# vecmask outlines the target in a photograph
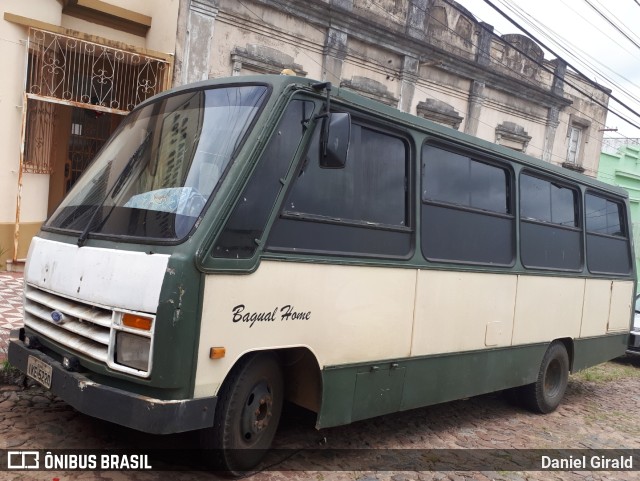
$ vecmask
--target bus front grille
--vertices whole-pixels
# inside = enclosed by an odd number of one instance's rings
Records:
[[[71,350],[100,362],[107,363],[111,328],[114,311],[60,296],[26,284],[25,289],[24,314],[24,322],[25,326],[47,338]]]

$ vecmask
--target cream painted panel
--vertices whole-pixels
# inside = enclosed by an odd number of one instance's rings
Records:
[[[410,350],[416,276],[416,270],[406,269],[328,265],[305,263],[263,261],[255,273],[248,275],[208,275],[205,282],[202,321],[195,392],[196,396],[214,395],[226,374],[240,356],[248,351],[289,346],[307,346],[316,356],[321,366],[403,357],[408,357]],[[221,346],[226,347],[226,357],[216,360],[209,359],[210,347]],[[287,306],[298,315],[287,317]]]
[[[448,272],[425,270],[419,272],[417,292],[415,322],[411,354],[415,356],[422,355],[480,349],[497,346],[505,346],[510,345],[517,280],[517,276],[479,273]]]
[[[611,305],[610,309],[608,327],[607,332],[626,331],[630,329],[632,303],[633,301],[633,282],[629,281],[614,281],[612,286],[611,297]]]
[[[579,337],[582,314],[585,280],[558,277],[528,276],[519,276],[516,307],[512,344],[516,345],[539,342],[547,342],[557,338],[566,337],[574,338]]]
[[[164,254],[153,254],[101,248],[62,243],[35,237],[31,243],[24,278],[26,282],[52,292],[71,298],[104,306],[154,313],[157,309],[161,289],[167,269],[169,256]]]
[[[584,301],[580,337],[586,337],[602,335],[606,334],[610,308],[611,280],[605,280],[587,279],[585,287]]]

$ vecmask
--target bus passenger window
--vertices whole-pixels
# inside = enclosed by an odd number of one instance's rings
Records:
[[[620,237],[625,237],[623,229],[623,218],[620,204],[603,198],[588,194],[586,197],[586,217],[587,231],[590,233],[608,235]]]
[[[285,201],[280,217],[274,225],[268,243],[268,249],[274,251],[299,251],[321,253],[345,253],[387,257],[405,256],[411,251],[411,234],[408,204],[408,147],[402,138],[354,123],[351,129],[350,145],[346,167],[339,169],[328,169],[320,167],[319,150],[320,126],[317,126],[298,174]]]
[[[587,193],[585,197],[585,212],[587,236],[587,264],[590,272],[596,273],[627,274],[632,271],[628,229],[622,203],[610,200],[600,196]]]
[[[520,235],[521,259],[525,267],[533,268],[581,271],[583,265],[582,230],[578,221],[578,190],[530,175],[522,174],[520,178],[520,209],[521,231]]]
[[[575,190],[566,187],[560,186],[548,181],[528,175],[522,175],[520,180],[521,198],[521,218],[529,220],[535,220],[564,226],[577,227],[577,213],[575,207],[577,194]]]
[[[511,175],[508,169],[500,166],[478,161],[467,156],[451,152],[432,145],[425,145],[422,150],[422,211],[421,215],[422,249],[426,258],[432,261],[451,262],[465,262],[477,264],[508,266],[512,264],[515,256],[514,227],[511,194]]]

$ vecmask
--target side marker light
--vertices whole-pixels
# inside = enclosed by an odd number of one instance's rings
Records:
[[[211,347],[210,350],[210,356],[208,356],[212,359],[218,359],[223,358],[226,354],[226,349],[223,347]]]

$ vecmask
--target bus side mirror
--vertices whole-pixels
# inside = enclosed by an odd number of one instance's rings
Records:
[[[330,113],[323,119],[322,132],[320,146],[320,167],[325,168],[332,168],[336,169],[345,167],[349,148],[351,122],[349,113]]]

